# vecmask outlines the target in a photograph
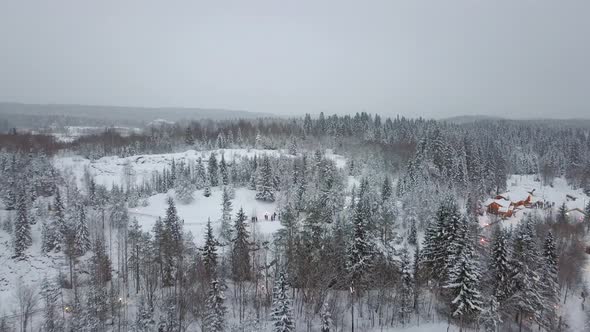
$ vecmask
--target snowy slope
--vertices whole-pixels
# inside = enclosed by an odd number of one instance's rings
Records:
[[[192,232],[195,237],[195,242],[200,246],[207,221],[209,217],[215,230],[220,227],[222,192],[221,188],[212,188],[211,197],[204,197],[201,190],[195,191],[194,195],[195,199],[192,203],[185,205],[178,203],[176,205],[178,214],[184,221],[184,230]],[[255,191],[249,190],[245,188],[238,188],[235,192],[235,197],[232,201],[232,217],[234,218],[241,206],[248,217],[248,223],[251,228],[250,230],[260,234],[271,234],[282,227],[278,221],[265,221],[264,215],[268,214],[269,216],[277,210],[276,203],[263,202],[255,199]],[[149,205],[146,207],[129,208],[130,216],[136,218],[144,230],[151,230],[158,217],[164,217],[167,206],[167,194],[157,194],[148,199]],[[249,221],[252,216],[258,216],[258,222],[253,224]],[[174,192],[172,189],[168,194],[174,198]]]

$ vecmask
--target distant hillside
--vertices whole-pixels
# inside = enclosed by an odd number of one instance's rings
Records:
[[[500,120],[504,120],[503,118],[499,117],[488,116],[482,115],[466,115],[462,116],[458,116],[442,119],[442,121],[444,121],[457,124],[461,124],[470,123],[478,121],[488,121],[490,120],[495,121]]]
[[[232,110],[216,109],[163,107],[159,108],[110,106],[55,104],[28,104],[0,102],[0,117],[12,126],[19,127],[44,127],[52,124],[61,125],[128,125],[139,126],[157,119],[165,119],[169,121],[208,119],[218,120],[229,119],[249,119],[272,116],[271,114]]]

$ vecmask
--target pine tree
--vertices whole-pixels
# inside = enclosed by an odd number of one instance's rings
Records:
[[[408,243],[412,245],[416,245],[417,243],[417,232],[416,225],[415,221],[411,223],[410,227],[410,231],[408,237]]]
[[[506,233],[499,225],[494,232],[492,244],[492,255],[489,269],[491,277],[491,283],[492,289],[497,301],[501,303],[509,296],[511,292],[510,288],[511,267],[509,259],[510,256]]]
[[[486,332],[500,332],[500,325],[503,321],[500,313],[498,300],[497,300],[496,296],[492,294],[488,302],[488,306],[482,311],[481,316],[481,322]]]
[[[272,170],[270,163],[269,157],[265,154],[260,170],[260,187],[259,191],[256,195],[256,199],[264,201],[275,202],[273,179]]]
[[[57,240],[56,247],[59,247],[65,244],[65,239],[68,232],[68,226],[66,222],[65,215],[65,208],[61,198],[59,189],[57,189],[55,195],[54,205],[55,213],[55,220],[57,227]]]
[[[86,221],[85,210],[83,206],[79,206],[79,214],[76,220],[75,228],[74,232],[75,240],[75,249],[76,255],[81,256],[85,254],[89,250],[91,246],[90,236],[88,228]]]
[[[137,312],[134,324],[132,331],[135,332],[149,332],[153,331],[155,326],[155,322],[153,318],[153,309],[147,303],[144,296],[140,296],[139,301]]]
[[[274,327],[273,332],[290,332],[295,331],[295,324],[292,317],[291,301],[288,295],[289,290],[284,273],[280,272],[273,289],[273,301],[271,317],[272,317]]]
[[[168,207],[166,212],[166,216],[163,222],[162,242],[163,256],[164,284],[168,286],[172,286],[175,279],[175,275],[178,261],[182,254],[183,250],[182,246],[183,242],[182,220],[178,216],[174,202],[172,198],[168,198]]]
[[[399,314],[402,325],[409,322],[409,317],[413,310],[413,293],[414,279],[412,276],[409,254],[407,248],[403,248],[400,259],[401,259],[400,263],[399,298]]]
[[[221,241],[227,243],[231,242],[232,236],[231,216],[232,208],[232,204],[230,194],[228,188],[224,186],[222,196],[222,212],[220,232]]]
[[[205,272],[208,278],[213,278],[216,276],[217,262],[218,257],[217,252],[217,242],[214,237],[212,228],[210,220],[208,220],[207,225],[207,229],[205,239],[205,244],[202,250],[202,255],[203,263],[205,268]]]
[[[245,281],[250,280],[250,249],[249,234],[246,228],[245,222],[247,218],[242,208],[239,209],[234,225],[234,231],[235,237],[233,241],[232,255],[231,259],[233,280],[237,281]]]
[[[27,205],[28,197],[27,199],[25,190],[22,187],[18,192],[17,202],[16,206],[17,214],[15,223],[14,236],[14,246],[15,258],[24,258],[25,252],[26,249],[31,246],[32,242],[29,218],[29,213]]]
[[[183,174],[176,182],[176,186],[175,190],[176,192],[176,196],[181,203],[186,204],[191,203],[194,199],[193,195],[195,190],[195,186],[191,181],[189,176]]]
[[[199,157],[197,161],[196,167],[195,170],[195,185],[196,189],[200,190],[204,188],[207,183],[208,183],[206,171],[202,161],[202,158]]]
[[[221,155],[221,160],[219,165],[219,169],[222,181],[222,184],[225,186],[229,185],[229,176],[228,167],[226,163],[224,158],[224,154]]]
[[[57,313],[57,304],[59,293],[59,287],[55,283],[51,282],[45,277],[44,277],[41,284],[41,296],[45,306],[43,310],[43,331],[48,332],[58,332],[63,330],[63,322]]]
[[[568,212],[567,207],[565,202],[559,207],[557,215],[557,221],[561,223],[567,223],[568,221]]]
[[[386,176],[382,186],[381,193],[381,194],[382,201],[385,201],[390,198],[393,192],[391,180],[389,176]]]
[[[538,271],[540,262],[540,258],[538,254],[538,247],[535,238],[532,218],[530,216],[521,222],[516,231],[513,250],[511,287],[515,291],[509,300],[514,306],[518,312],[519,318],[519,324],[522,326],[523,321],[527,318],[534,319],[540,323],[540,314],[543,304],[541,284],[542,284]]]
[[[460,250],[456,253],[448,272],[448,282],[442,287],[450,292],[451,298],[452,317],[459,317],[461,326],[462,327],[465,320],[471,318],[479,313],[482,309],[481,295],[479,288],[480,272],[478,266],[477,257],[475,257],[473,240],[467,231],[467,225],[464,221],[461,226],[464,230],[461,237],[454,239],[460,244],[456,247]]]
[[[208,332],[220,332],[225,330],[225,315],[227,310],[224,304],[225,297],[224,296],[224,286],[216,279],[212,279],[210,285],[209,293],[206,304],[207,310],[204,320],[204,330]]]
[[[369,271],[372,265],[372,261],[373,249],[372,244],[368,237],[367,228],[367,217],[368,219],[367,209],[368,203],[365,198],[361,196],[355,208],[353,223],[353,236],[352,243],[348,250],[347,268],[350,276],[353,287],[360,287],[364,278]],[[361,189],[361,195],[363,191]]]
[[[329,332],[333,331],[333,323],[327,302],[322,305],[321,313],[320,311],[321,319],[321,323],[320,332]]]
[[[428,276],[439,283],[446,281],[449,265],[453,256],[457,254],[457,239],[461,237],[460,230],[460,226],[462,218],[457,205],[452,197],[447,197],[442,202],[437,212],[435,221],[431,222],[425,233],[422,254],[424,267]]]
[[[186,129],[185,134],[185,144],[189,146],[193,146],[195,142],[194,138],[192,134],[191,128],[189,125]]]
[[[552,329],[555,327],[556,311],[559,301],[559,287],[557,275],[558,271],[558,258],[555,245],[555,241],[552,233],[550,230],[546,237],[543,248],[543,262],[542,269],[543,291],[542,289],[544,299],[543,312],[548,326]]]
[[[218,186],[219,182],[218,167],[217,159],[216,158],[216,154],[212,152],[209,159],[208,163],[208,167],[209,183],[212,187],[214,187]]]

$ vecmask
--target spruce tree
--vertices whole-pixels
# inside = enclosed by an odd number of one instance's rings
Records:
[[[328,307],[328,304],[324,302],[320,313],[321,319],[321,323],[320,332],[329,332],[333,331],[333,321],[331,317],[331,314]]]
[[[467,231],[467,225],[464,221],[461,225],[463,229],[462,236],[455,238],[457,244],[458,251],[453,259],[448,271],[448,278],[446,283],[443,287],[450,293],[451,315],[460,319],[461,328],[464,322],[478,314],[482,309],[482,302],[479,288],[480,274],[477,257],[475,256],[473,240]]]
[[[557,214],[557,221],[561,223],[567,223],[568,221],[568,212],[567,207],[565,201],[559,208]]]
[[[291,301],[289,297],[289,288],[284,273],[280,272],[273,289],[273,299],[271,316],[273,321],[273,332],[291,332],[295,331],[295,324],[293,320],[292,313]]]
[[[510,285],[511,269],[510,256],[506,232],[499,225],[495,230],[493,235],[490,267],[489,270],[491,278],[491,284],[493,293],[496,297],[496,299],[499,303],[503,303],[504,300],[511,295],[511,283]]]
[[[233,239],[232,256],[231,254],[232,273],[233,279],[238,282],[250,280],[250,250],[249,233],[246,228],[246,223],[247,218],[242,208],[239,209],[234,225],[234,230],[235,238]]]
[[[556,311],[559,301],[559,288],[557,272],[558,274],[558,258],[556,250],[554,237],[551,231],[549,231],[545,239],[543,250],[542,271],[541,271],[543,283],[543,289],[542,291],[544,300],[543,311],[546,323],[551,329],[555,328]]]
[[[205,244],[202,250],[202,255],[203,263],[205,268],[205,272],[208,278],[213,278],[216,276],[217,262],[218,257],[217,252],[217,246],[218,244],[213,235],[213,230],[209,219],[207,223],[207,228],[205,238]]]
[[[224,186],[222,194],[222,213],[220,231],[221,242],[226,244],[230,242],[232,238],[232,227],[231,222],[232,204],[229,189]]]
[[[219,164],[219,170],[221,177],[223,186],[224,185],[225,186],[229,185],[229,174],[228,167],[226,163],[224,158],[224,154],[221,155],[221,160]]]
[[[256,199],[264,201],[274,202],[275,199],[274,192],[273,175],[269,157],[265,154],[260,170],[260,180],[259,191],[256,195]]]
[[[25,192],[24,188],[20,188],[18,191],[17,203],[16,206],[17,213],[14,228],[14,248],[15,258],[24,258],[26,249],[31,246],[32,242],[29,218],[29,213],[27,203],[28,199]]]
[[[408,243],[411,245],[416,245],[417,243],[417,232],[416,225],[415,221],[411,223],[408,238]]]
[[[522,328],[523,321],[528,317],[540,323],[540,314],[542,310],[543,303],[541,286],[542,284],[539,272],[540,259],[534,231],[532,218],[530,216],[523,220],[516,231],[514,242],[513,257],[512,261],[511,286],[514,291],[514,293],[509,300],[518,312],[519,324]]]
[[[381,195],[382,201],[385,201],[390,198],[393,192],[391,180],[389,176],[386,176],[383,183],[381,191]]]
[[[224,294],[224,285],[217,279],[211,279],[208,297],[206,303],[206,314],[204,320],[204,330],[208,332],[220,332],[225,330],[225,315],[227,310],[224,304],[225,299]]]
[[[410,259],[409,254],[407,248],[403,248],[401,254],[400,261],[399,300],[399,315],[400,321],[402,325],[409,322],[409,317],[413,310],[413,293],[414,279],[412,276]]]
[[[85,210],[83,206],[80,205],[74,231],[75,241],[75,251],[76,255],[81,256],[85,254],[89,250],[91,246],[90,236],[86,220]]]
[[[363,282],[366,275],[369,271],[372,265],[373,247],[367,231],[368,207],[368,202],[365,197],[361,197],[356,205],[353,222],[353,235],[352,242],[348,250],[347,267],[353,287],[360,287]]]
[[[219,182],[218,167],[218,163],[216,157],[216,153],[212,152],[209,159],[208,163],[208,167],[209,183],[212,187],[214,187],[218,186]]]
[[[208,182],[207,175],[205,168],[202,161],[202,158],[199,157],[197,161],[196,167],[195,170],[195,185],[196,189],[200,190],[203,189]]]
[[[189,125],[186,129],[185,134],[185,144],[189,146],[189,147],[194,145],[195,141],[193,135],[192,136],[192,131],[190,126]]]

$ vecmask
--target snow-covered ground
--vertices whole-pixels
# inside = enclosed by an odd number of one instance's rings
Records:
[[[213,188],[210,197],[203,196],[201,190],[195,191],[194,195],[195,199],[192,203],[186,205],[178,203],[176,205],[179,217],[184,220],[184,231],[190,231],[195,237],[195,241],[198,245],[202,243],[207,220],[210,219],[214,228],[219,228],[222,211],[222,190],[219,188]],[[270,215],[276,212],[276,203],[264,202],[255,199],[255,192],[246,188],[237,188],[235,191],[235,197],[232,201],[232,220],[234,219],[237,212],[242,207],[248,218],[247,221],[251,228],[250,230],[260,234],[271,234],[281,228],[279,220],[270,221]],[[148,199],[149,205],[145,207],[129,208],[130,216],[136,218],[144,230],[151,230],[158,217],[164,217],[167,206],[167,196],[175,197],[172,189],[168,194],[159,194],[152,196]],[[251,223],[251,216],[258,216],[258,222]],[[265,220],[265,213],[269,220]]]

